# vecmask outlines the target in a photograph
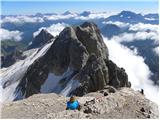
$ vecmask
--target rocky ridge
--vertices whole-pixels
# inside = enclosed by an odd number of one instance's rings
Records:
[[[60,119],[58,118],[64,119],[68,118],[70,119],[75,118],[80,119],[84,118],[91,119],[105,118],[105,119],[109,118],[128,119],[126,118],[135,119],[145,119],[151,118],[153,119],[158,118],[158,106],[154,103],[145,98],[145,96],[140,93],[135,91],[130,88],[122,88],[118,90],[116,90],[112,87],[109,86],[104,89],[96,92],[89,93],[82,97],[77,97],[77,98],[80,103],[82,107],[80,111],[76,110],[65,110],[66,105],[66,101],[70,99],[68,98],[54,93],[46,94],[40,94],[34,95],[26,99],[10,103],[7,103],[2,106],[2,118],[13,118],[40,119]]]

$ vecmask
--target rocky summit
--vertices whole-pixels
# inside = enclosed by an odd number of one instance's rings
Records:
[[[111,118],[118,119],[147,119],[151,118],[154,119],[158,119],[158,106],[156,105],[152,102],[145,98],[146,97],[139,92],[137,92],[130,88],[121,88],[120,90],[116,90],[109,86],[104,89],[96,92],[92,92],[82,97],[77,97],[77,98],[81,105],[81,107],[80,111],[76,110],[65,110],[66,106],[66,101],[70,100],[68,99],[70,98],[62,96],[54,93],[46,94],[40,94],[34,95],[26,99],[10,103],[4,104],[4,106],[2,106],[2,118],[15,118],[20,119],[18,118],[31,119],[72,119],[72,118],[76,119],[80,119],[84,118],[89,119],[104,119],[102,118],[109,119],[107,118],[113,119]]]
[[[26,98],[34,94],[46,92],[44,93],[53,92],[67,96],[73,95],[82,96],[90,92],[95,92],[95,91],[103,89],[106,85],[110,85],[116,88],[125,87],[130,87],[131,85],[128,80],[128,76],[124,69],[117,66],[113,61],[109,60],[109,53],[107,47],[104,42],[101,35],[100,31],[95,23],[86,22],[79,26],[66,27],[59,35],[54,41],[50,48],[48,50],[43,56],[36,60],[34,62],[28,69],[24,76],[21,80],[17,88],[17,92],[21,91],[21,95]],[[19,95],[16,99],[20,99]],[[50,84],[50,89],[48,88]]]

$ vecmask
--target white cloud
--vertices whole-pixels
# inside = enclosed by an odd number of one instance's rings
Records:
[[[0,40],[11,40],[20,41],[22,39],[21,34],[22,36],[22,32],[15,30],[17,31],[11,31],[1,28],[0,31]]]
[[[137,40],[144,40],[149,39],[153,40],[157,43],[159,41],[158,36],[159,35],[155,32],[150,31],[152,32],[140,31],[139,32],[131,33],[126,33],[126,32],[116,36],[112,36],[114,37],[112,38],[118,42],[122,42],[125,41],[129,42]]]
[[[131,25],[128,23],[127,23],[116,21],[115,22],[109,21],[105,22],[104,20],[103,24],[114,24],[121,28],[127,28]]]
[[[145,65],[144,58],[142,57],[137,55],[136,52],[133,51],[126,47],[122,45],[118,42],[113,39],[109,40],[106,38],[104,38],[104,40],[109,50],[110,59],[114,61],[119,67],[123,67],[126,71],[128,75],[129,81],[131,82],[132,86],[133,89],[137,90],[144,89],[144,92],[147,98],[157,103],[158,101],[158,87],[154,86],[152,81],[149,78],[152,73],[151,72],[146,64]]]
[[[58,14],[57,15],[45,16],[44,17],[45,19],[50,20],[55,20],[64,19],[68,19],[74,17],[78,16],[76,15],[78,14],[70,14],[66,15]]]
[[[54,24],[48,27],[43,27],[39,28],[39,30],[33,33],[33,35],[34,37],[39,34],[42,29],[45,29],[54,36],[59,35],[59,34],[64,28],[68,26],[67,24],[63,23],[56,23],[58,24]]]
[[[31,23],[44,22],[43,18],[39,17],[35,17],[31,16],[19,15],[21,16],[8,16],[2,19],[1,22],[2,23],[10,22],[11,23],[20,23],[18,24],[25,23]]]
[[[153,50],[158,56],[159,54],[159,46],[155,48]]]
[[[106,22],[104,20],[103,24],[114,24],[118,26],[123,30],[124,28],[128,28],[130,32],[131,31],[135,31],[131,33],[123,33],[117,36],[114,36],[114,40],[115,39],[120,42],[124,41],[128,41],[129,42],[135,40],[144,40],[149,39],[154,40],[154,41],[157,45],[159,42],[159,37],[158,39],[159,34],[158,27],[160,26],[156,25],[148,24],[141,23],[135,24],[131,24],[117,21],[115,22],[110,21]]]
[[[92,19],[105,18],[109,17],[112,13],[113,12],[89,12],[91,13],[87,16],[83,16],[76,13],[71,13],[66,15],[60,14],[48,16],[45,16],[43,17],[49,20],[53,20],[66,19],[75,18],[73,19],[87,20]]]
[[[89,12],[91,13],[87,16],[80,16],[80,15],[75,17],[75,19],[85,20],[94,19],[106,18],[113,14],[113,12]],[[115,12],[114,11],[114,13],[115,13]]]
[[[140,23],[133,25],[132,26],[131,24],[129,30],[136,31],[146,31],[150,30],[151,31],[159,33],[158,32],[158,25],[147,24]]]

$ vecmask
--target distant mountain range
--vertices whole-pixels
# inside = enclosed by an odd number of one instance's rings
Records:
[[[118,21],[128,23],[134,24],[139,23],[154,24],[158,24],[159,22],[158,14],[147,14],[143,16],[144,15],[133,13],[135,12],[126,11],[122,11],[122,12],[116,15],[111,16],[105,19],[108,21]]]
[[[81,13],[74,13],[74,16],[72,12],[68,11],[65,12],[61,14],[51,13],[46,14],[38,13],[34,15],[27,15],[28,18],[26,19],[35,19],[40,17],[43,21],[41,22],[25,22],[23,23],[9,22],[8,18],[9,19],[17,18],[18,15],[1,15],[2,21],[1,27],[5,29],[13,31],[16,30],[23,32],[22,38],[23,38],[22,42],[26,44],[28,44],[33,38],[33,33],[42,27],[48,27],[53,24],[62,23],[62,22],[71,25],[75,25],[83,23],[85,21],[91,21],[96,23],[100,28],[104,26],[105,25],[101,23],[103,22],[106,21],[111,21],[115,22],[116,21],[134,24],[139,23],[156,24],[160,23],[159,22],[158,14],[149,14],[143,15],[128,11],[123,11],[120,13],[119,14],[110,16],[106,18],[103,16],[106,15],[106,17],[108,13],[103,12],[103,15],[101,16],[98,15],[102,13],[94,13],[89,11],[85,11]],[[50,19],[50,16],[53,16],[53,18],[57,17],[56,16],[60,18],[55,19]],[[67,16],[68,15],[73,15],[66,18],[62,17],[61,16]],[[95,16],[93,17],[89,17],[90,15]],[[25,18],[26,17],[22,18],[25,19]],[[10,17],[12,18],[9,18]]]

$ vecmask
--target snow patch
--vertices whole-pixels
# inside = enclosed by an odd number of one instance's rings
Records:
[[[78,86],[79,88],[80,82],[77,80],[73,80],[73,79],[69,81],[66,87],[62,90],[60,94],[65,96],[69,96],[71,92],[77,88]]]
[[[59,87],[59,82],[64,78],[66,78],[70,76],[73,72],[72,69],[71,71],[69,67],[66,72],[62,73],[64,74],[60,76],[58,76],[53,73],[49,73],[48,77],[45,82],[41,87],[40,92],[43,93],[49,93],[53,92],[57,93],[59,91],[55,91],[57,90],[55,89]]]
[[[20,81],[23,77],[29,66],[37,59],[45,54],[48,49],[49,49],[53,42],[51,42],[40,49],[37,49],[33,50],[33,54],[30,49],[30,51],[26,51],[25,54],[27,54],[30,56],[26,58],[26,59],[18,61],[18,62],[7,68],[5,68],[1,69],[1,71],[0,78],[1,76],[0,84],[1,82],[0,87],[1,89],[2,87],[2,91],[1,92],[3,93],[1,99],[0,97],[0,102],[8,101],[12,101],[18,93],[14,93],[16,88]],[[3,86],[6,84],[8,84],[7,86]]]

